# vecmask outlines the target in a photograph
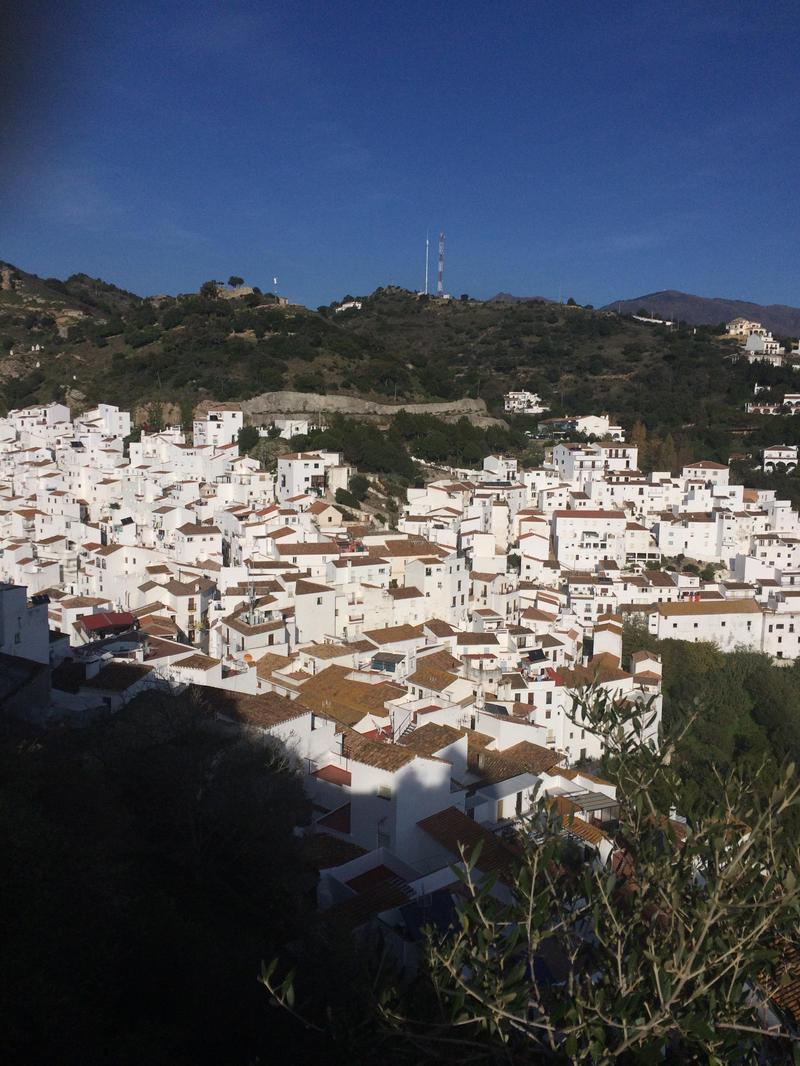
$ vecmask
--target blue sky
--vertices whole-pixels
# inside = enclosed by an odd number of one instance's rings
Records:
[[[799,4],[514,2],[441,4],[380,1],[276,4],[259,0],[72,0],[69,4],[30,0],[0,28],[0,138],[0,257],[43,276],[85,271],[141,293],[191,291],[208,278],[237,274],[266,289],[277,274],[281,293],[311,306],[387,284],[422,286],[425,230],[447,232],[446,290],[485,297],[501,290],[599,303],[666,288],[800,305],[800,152],[796,52],[800,19]]]

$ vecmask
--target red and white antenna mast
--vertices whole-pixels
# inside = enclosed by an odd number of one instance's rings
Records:
[[[439,296],[443,296],[443,278],[444,260],[445,234],[441,231],[439,235],[438,254],[438,269],[437,292]]]

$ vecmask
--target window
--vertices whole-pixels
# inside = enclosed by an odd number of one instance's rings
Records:
[[[547,705],[552,705],[552,691],[548,691],[546,694],[546,701],[545,701]]]
[[[321,597],[317,597],[316,600],[316,604],[320,607],[323,603],[323,598]]]

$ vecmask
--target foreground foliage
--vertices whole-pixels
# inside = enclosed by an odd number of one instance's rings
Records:
[[[512,877],[481,877],[475,853],[457,871],[464,888],[455,925],[444,935],[429,932],[415,980],[410,985],[397,976],[375,982],[371,1006],[377,1045],[394,1034],[395,1061],[646,1063],[672,1061],[715,1063],[786,1061],[791,1043],[764,1032],[763,1003],[781,982],[781,943],[798,937],[800,847],[796,838],[785,831],[786,817],[800,802],[794,767],[712,776],[705,782],[707,805],[686,825],[669,821],[653,796],[680,796],[682,780],[671,763],[687,723],[656,752],[637,744],[629,727],[641,724],[632,709],[615,706],[603,692],[576,701],[574,709],[605,733],[615,767],[620,811],[612,862],[586,861],[569,834],[570,827],[545,801],[520,830],[518,867]],[[280,983],[269,969],[263,977],[275,998],[300,1015],[314,1005],[294,1002],[294,983]]]
[[[4,1061],[11,1063],[194,1063],[249,1062],[268,1043],[278,1052],[287,1038],[287,1025],[276,1015],[266,1018],[255,975],[261,957],[302,926],[313,895],[314,874],[304,864],[291,828],[309,817],[301,780],[278,750],[261,743],[207,731],[210,709],[201,698],[162,699],[144,695],[114,718],[81,731],[44,735],[21,733],[8,723],[0,740],[0,829],[3,841],[0,905],[3,916],[3,964],[0,970],[0,1015]]]

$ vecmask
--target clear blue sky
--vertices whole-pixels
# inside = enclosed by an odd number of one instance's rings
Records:
[[[191,291],[208,278],[239,274],[265,289],[277,273],[281,292],[310,306],[386,284],[422,286],[425,230],[447,232],[446,290],[486,297],[500,290],[600,303],[664,288],[800,305],[800,97],[796,67],[800,4],[788,3],[589,3],[543,0],[450,3],[222,0],[28,0],[0,19],[0,257],[43,276],[85,271],[141,293]]]

